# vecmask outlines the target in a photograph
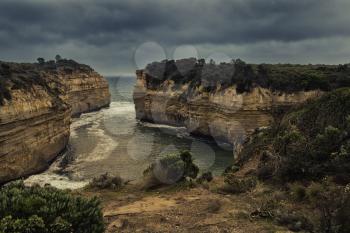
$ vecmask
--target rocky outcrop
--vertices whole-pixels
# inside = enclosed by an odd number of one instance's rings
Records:
[[[95,110],[108,105],[110,100],[107,81],[89,67],[72,61],[63,60],[59,62],[49,62],[42,64],[20,64],[0,62],[0,183],[26,176],[46,169],[50,163],[66,146],[69,140],[71,116],[85,112]]]
[[[109,106],[110,102],[110,96],[107,79],[105,79],[99,74],[88,66],[82,65],[75,63],[74,62],[72,66],[72,61],[61,60],[57,62],[57,69],[59,82],[63,84],[66,89],[65,92],[65,96],[63,97],[72,108],[72,115],[76,116],[82,113],[98,110],[104,107]]]
[[[288,69],[291,73],[292,66],[273,67],[269,72],[266,67],[247,65],[241,61],[231,64],[222,63],[218,65],[212,64],[205,64],[203,60],[198,61],[191,59],[185,61],[165,61],[148,65],[146,69],[136,71],[137,81],[134,91],[134,98],[137,120],[186,127],[190,133],[213,138],[219,143],[229,143],[238,148],[249,134],[257,128],[269,125],[273,118],[271,113],[276,109],[284,109],[320,95],[327,89],[316,85],[312,86],[314,81],[310,75],[310,81],[305,73],[303,84],[299,86],[299,72],[308,72],[312,68],[314,72],[330,71],[333,67],[322,67],[294,66],[298,77],[290,77],[290,80],[278,80],[279,76],[275,76],[279,69]],[[331,82],[325,84],[334,85],[338,84]],[[287,85],[279,86],[282,81]],[[334,74],[338,74],[335,67]]]
[[[49,62],[39,65],[38,68],[48,76],[54,76],[55,82],[59,82],[63,87],[61,96],[72,108],[72,115],[76,116],[82,113],[98,110],[109,105],[110,101],[110,96],[108,82],[99,74],[91,68],[89,66],[80,64],[72,60],[60,60],[56,62]]]

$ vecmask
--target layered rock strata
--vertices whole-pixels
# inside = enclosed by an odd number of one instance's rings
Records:
[[[333,67],[320,67],[296,66],[295,70],[301,72],[301,76],[291,77],[287,84],[290,90],[279,88],[280,80],[276,79],[280,67],[272,67],[274,71],[266,71],[264,67],[248,65],[240,61],[232,64],[222,63],[218,65],[212,64],[205,64],[203,60],[187,59],[189,60],[156,62],[147,66],[146,69],[136,71],[137,81],[134,91],[134,99],[136,111],[136,118],[143,121],[186,127],[190,133],[213,138],[219,143],[227,143],[235,145],[236,149],[244,141],[246,136],[259,127],[268,126],[273,119],[272,112],[278,109],[284,109],[320,95],[329,88],[323,82],[321,87],[316,85],[312,86],[314,81],[311,76],[302,84],[306,86],[299,85],[298,80],[303,78],[301,68],[308,72],[311,68],[320,73],[333,71]],[[331,87],[339,84],[332,80],[328,83]],[[264,81],[261,75],[271,75]],[[288,72],[293,71],[294,67],[288,67]],[[338,74],[337,68],[334,68],[334,75]]]
[[[69,140],[71,116],[79,114],[83,112],[95,110],[108,105],[110,100],[107,81],[89,67],[72,61],[63,60],[59,62],[49,62],[41,64],[20,64],[0,62],[0,183],[2,183],[35,173],[39,172],[47,168],[50,163],[66,146]]]
[[[72,115],[76,116],[82,113],[98,110],[104,107],[109,106],[110,102],[110,97],[109,88],[107,80],[95,71],[88,66],[79,64],[72,61],[67,61],[63,60],[56,63],[56,70],[59,81],[65,88],[65,97],[63,97],[72,108]]]

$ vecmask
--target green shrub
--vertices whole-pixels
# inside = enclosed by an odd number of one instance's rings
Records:
[[[307,194],[306,188],[301,184],[297,183],[294,183],[289,185],[290,193],[294,200],[298,201],[302,201],[306,198]]]
[[[321,194],[324,190],[324,188],[321,183],[316,182],[312,182],[307,188],[306,191],[306,195],[309,200],[313,200],[321,195]]]
[[[277,121],[265,132],[253,135],[253,138],[245,145],[240,157],[241,159],[240,164],[244,164],[253,155],[260,154],[262,158],[267,157],[259,162],[257,173],[258,177],[263,180],[273,180],[281,183],[298,181],[303,180],[319,180],[326,176],[332,176],[338,183],[345,184],[350,183],[350,88],[342,88],[323,95],[322,97],[311,100],[295,108],[283,116],[282,120]],[[264,152],[269,151],[270,156],[264,156]]]
[[[114,190],[122,188],[123,184],[124,186],[124,182],[123,180],[119,175],[113,176],[112,176],[107,173],[106,173],[94,178],[93,178],[91,182],[89,183],[88,187],[92,188],[105,189],[112,189]]]
[[[77,196],[73,196],[65,191],[58,190],[52,187],[26,187],[20,182],[16,182],[0,188],[0,233],[23,233],[21,232],[31,233],[100,233],[104,232],[104,225],[102,213],[100,207],[100,202],[95,198],[87,199]]]
[[[350,218],[350,185],[344,187],[336,185],[330,182],[326,179],[321,183],[314,183],[310,185],[307,192],[309,200],[313,207],[317,210],[319,217],[318,232],[325,233],[345,233],[350,232],[350,224],[349,226]]]
[[[282,211],[278,210],[275,214],[275,220],[278,224],[283,226],[287,226],[289,230],[297,232],[304,230],[308,232],[313,232],[314,227],[312,223],[310,222],[308,218],[301,214],[293,211],[288,211],[284,210]]]
[[[202,174],[201,173],[200,178],[199,176],[196,180],[197,183],[202,184],[204,182],[211,182],[213,179],[213,174],[210,172],[206,172]]]
[[[183,181],[187,178],[195,179],[198,175],[199,169],[193,162],[191,153],[186,151],[179,154],[171,154],[163,157],[152,163],[144,172],[144,183],[143,188],[146,189],[152,188],[164,184],[172,184]]]
[[[239,178],[234,176],[236,175],[232,174],[228,174],[225,178],[224,182],[226,183],[220,188],[221,191],[229,193],[237,194],[247,192],[253,189],[257,185],[257,181],[255,177],[253,177]]]

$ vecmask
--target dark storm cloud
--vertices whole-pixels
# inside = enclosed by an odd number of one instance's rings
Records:
[[[321,40],[340,38],[349,42],[350,32],[349,21],[350,2],[346,0],[222,0],[215,1],[207,0],[179,0],[175,1],[155,0],[130,1],[106,0],[57,1],[43,0],[1,0],[0,5],[0,59],[32,59],[36,56],[51,54],[52,49],[57,49],[60,53],[64,52],[78,59],[84,59],[106,70],[112,69],[113,64],[117,67],[128,66],[134,50],[140,43],[150,40],[156,41],[167,47],[173,47],[183,44],[191,44],[199,48],[207,45],[214,50],[226,45],[232,49],[227,53],[238,53],[249,58],[255,53],[248,48],[253,48],[261,52],[270,42],[283,43],[290,47],[291,43],[297,46],[308,40],[314,40],[314,48],[319,49],[317,43]],[[112,59],[103,65],[100,59]],[[272,53],[270,55],[279,59],[281,55]],[[324,50],[329,50],[333,46],[338,49],[337,45],[331,45]],[[106,53],[113,53],[107,57]],[[296,50],[304,46],[300,45]],[[240,50],[248,50],[244,53]],[[259,57],[263,54],[255,54]]]

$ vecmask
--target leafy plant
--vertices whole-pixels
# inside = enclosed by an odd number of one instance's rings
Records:
[[[144,172],[144,177],[145,183],[144,185],[146,189],[161,185],[162,184],[172,184],[183,181],[186,177],[194,179],[198,176],[199,169],[193,162],[191,152],[185,151],[178,154],[171,154],[163,157],[159,159],[150,165]]]
[[[106,173],[94,178],[93,178],[89,185],[90,188],[107,189],[120,189],[124,185],[124,181],[123,180],[119,175],[113,176],[112,176],[107,173]]]
[[[57,233],[100,233],[104,232],[104,223],[99,201],[95,198],[87,199],[69,194],[68,192],[59,190],[52,187],[25,187],[22,182],[16,182],[0,188],[0,232],[3,233]]]
[[[242,164],[251,156],[255,154],[260,154],[261,158],[258,168],[257,173],[260,179],[267,180],[273,179],[279,182],[292,182],[300,180],[319,180],[326,176],[333,176],[339,183],[346,184],[350,182],[350,92],[350,88],[341,88],[324,95],[320,98],[312,100],[293,109],[284,115],[280,121],[276,121],[271,127],[264,132],[258,134],[254,134],[252,139],[246,144],[240,156]],[[263,156],[267,153],[270,156]]]
[[[224,182],[226,183],[219,189],[224,192],[236,194],[241,193],[247,192],[253,189],[257,185],[257,181],[255,177],[239,178],[238,178],[233,174],[226,174]]]

